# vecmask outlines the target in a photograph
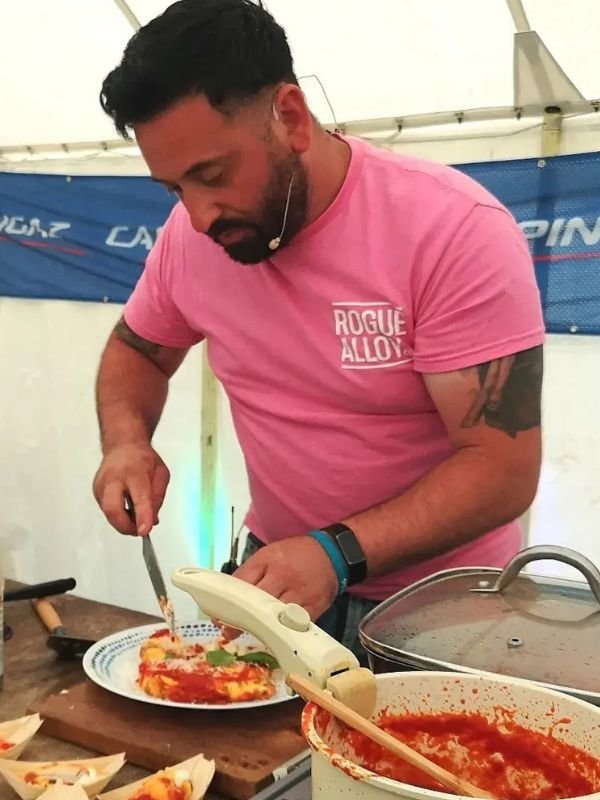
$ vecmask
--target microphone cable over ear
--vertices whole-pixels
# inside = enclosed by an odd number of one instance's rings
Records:
[[[268,246],[271,251],[275,251],[279,248],[286,226],[291,196],[291,192],[295,176],[295,170],[291,176],[288,189],[286,202],[283,219],[282,227],[279,236],[275,237],[269,242]]]

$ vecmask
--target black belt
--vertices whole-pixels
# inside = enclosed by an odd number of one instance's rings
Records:
[[[265,546],[265,543],[260,540],[257,536],[250,531],[249,531],[247,535],[247,539],[249,540],[260,549],[261,548]]]

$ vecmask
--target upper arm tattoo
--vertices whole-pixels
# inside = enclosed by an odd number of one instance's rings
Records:
[[[145,356],[149,358],[155,357],[161,351],[161,346],[155,343],[149,341],[137,335],[127,324],[122,316],[115,326],[114,331],[115,335],[122,341]]]
[[[491,361],[465,371],[469,373],[476,371],[480,388],[461,424],[465,428],[473,427],[482,421],[489,426],[502,431],[514,439],[519,432],[541,426],[541,395],[543,372],[543,347],[538,346],[513,355]]]

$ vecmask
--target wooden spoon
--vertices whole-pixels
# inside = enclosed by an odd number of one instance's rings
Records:
[[[302,697],[313,702],[368,738],[380,745],[412,766],[417,768],[446,788],[462,796],[495,800],[494,796],[489,793],[454,775],[425,757],[360,715],[325,691],[317,687],[302,676],[295,674],[289,674],[286,680],[287,684]]]

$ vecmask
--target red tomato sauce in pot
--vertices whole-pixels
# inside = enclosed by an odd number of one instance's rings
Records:
[[[398,716],[382,714],[377,722],[378,726],[440,766],[494,795],[499,800],[562,800],[600,792],[600,760],[554,737],[552,729],[547,734],[528,730],[512,722],[510,712],[498,708],[498,720],[493,722],[475,713],[451,714],[425,714]],[[357,732],[343,726],[343,741],[352,747],[357,764],[380,775],[418,787],[451,793],[435,781]],[[318,729],[323,730],[325,725],[319,724],[319,711],[316,719]]]

